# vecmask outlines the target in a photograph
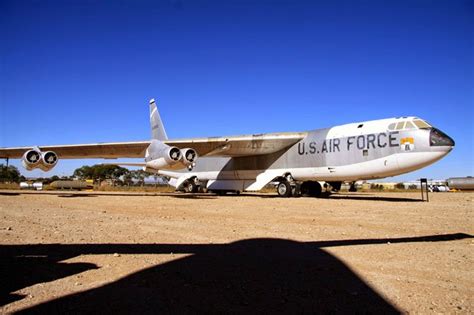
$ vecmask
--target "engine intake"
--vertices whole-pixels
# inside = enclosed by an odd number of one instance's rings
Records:
[[[33,149],[26,151],[22,158],[22,163],[25,168],[29,171],[33,170],[38,168],[44,171],[48,171],[52,169],[56,165],[58,161],[58,157],[56,153],[51,151],[43,152],[37,149]]]
[[[42,158],[41,153],[40,151],[34,150],[27,150],[29,151],[25,152],[22,158],[22,163],[23,167],[29,171],[34,170],[32,169],[38,168],[41,163]]]
[[[145,169],[149,170],[176,170],[185,168],[192,169],[198,156],[196,150],[189,148],[180,149],[176,147],[172,147],[158,140],[152,140],[147,150],[145,159],[146,163]]]
[[[40,163],[38,167],[44,171],[48,171],[52,169],[56,165],[58,161],[58,157],[56,153],[51,151],[47,151],[47,152],[42,153],[42,163]]]
[[[174,147],[170,147],[170,149],[168,151],[168,155],[171,160],[176,161],[176,162],[180,160],[182,155],[181,151],[178,148]]]
[[[181,151],[183,158],[183,162],[185,165],[189,165],[193,164],[196,160],[198,156],[196,151],[194,149],[190,148],[184,148],[186,149],[181,149]]]

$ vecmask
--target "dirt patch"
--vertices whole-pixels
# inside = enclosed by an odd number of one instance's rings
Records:
[[[211,196],[100,195],[0,194],[0,247],[1,269],[0,312],[7,313],[23,310],[52,313],[67,312],[228,312],[232,313],[249,312],[406,312],[473,313],[474,279],[473,267],[474,229],[472,214],[474,193],[444,193],[430,194],[430,203],[420,202],[418,193],[343,193],[323,199],[305,198],[282,199],[273,195]]]

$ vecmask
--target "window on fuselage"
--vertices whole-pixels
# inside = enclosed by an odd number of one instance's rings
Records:
[[[421,129],[426,128],[430,128],[431,126],[425,122],[421,120],[418,119],[413,121],[400,121],[396,123],[392,123],[388,126],[388,130],[407,130],[420,128]],[[419,123],[417,125],[416,121],[417,122]]]
[[[398,122],[395,129],[398,130],[400,130],[404,128],[404,126],[405,122],[403,121],[399,122]]]
[[[419,119],[415,119],[414,121],[413,119],[413,123],[416,124],[414,125],[420,129],[428,129],[432,127],[427,123],[424,121]]]
[[[405,127],[405,129],[414,129],[416,128],[414,124],[412,122],[408,121],[407,120]]]

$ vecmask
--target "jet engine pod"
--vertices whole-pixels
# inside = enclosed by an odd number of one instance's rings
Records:
[[[183,163],[186,165],[192,165],[196,160],[198,156],[196,151],[194,149],[190,148],[185,148],[180,150],[183,157]]]
[[[181,159],[182,155],[181,151],[176,147],[169,147],[169,149],[167,151],[167,155],[171,163],[173,160],[174,162],[178,162]]]
[[[42,153],[42,160],[40,164],[38,166],[41,170],[45,171],[49,171],[50,170],[56,165],[58,161],[58,157],[56,153],[51,151],[47,151],[47,152]]]
[[[33,149],[34,150],[29,150],[25,152],[22,158],[22,163],[23,167],[29,171],[30,171],[36,168],[41,164],[42,160],[41,152]]]
[[[154,153],[153,159],[146,163],[146,168],[157,170],[164,169],[171,169],[177,165],[179,165],[182,158],[182,154],[180,149],[176,147],[171,147],[167,146],[159,149],[162,149]]]
[[[48,171],[52,169],[56,165],[58,161],[58,157],[56,153],[51,151],[43,152],[36,148],[36,149],[29,150],[23,155],[22,160],[22,165],[29,171],[34,169],[39,168],[44,171]]]

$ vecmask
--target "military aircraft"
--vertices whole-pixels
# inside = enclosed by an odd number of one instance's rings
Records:
[[[151,140],[146,141],[6,148],[0,148],[0,157],[21,159],[24,167],[28,170],[39,168],[45,171],[51,170],[61,159],[102,158],[106,159],[129,158],[145,158],[141,163],[106,163],[111,164],[142,167],[147,172],[168,177],[170,184],[180,190],[191,193],[205,190],[220,193],[248,191],[258,191],[268,184],[274,182],[279,196],[286,197],[302,195],[319,196],[323,186],[330,185],[331,189],[338,190],[343,182],[352,183],[356,181],[389,177],[413,171],[434,163],[449,153],[456,143],[451,138],[422,119],[415,117],[402,117],[353,123],[303,132],[294,132],[170,140],[167,135],[154,99],[150,103]]]

